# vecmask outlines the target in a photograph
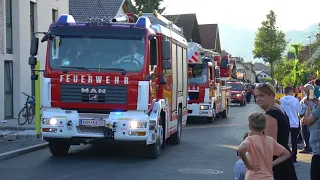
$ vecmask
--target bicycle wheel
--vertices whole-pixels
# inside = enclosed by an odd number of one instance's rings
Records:
[[[34,105],[30,105],[29,108],[29,115],[28,122],[30,125],[33,121],[35,116],[35,106]]]
[[[28,106],[24,106],[21,110],[18,115],[18,123],[19,125],[23,125],[27,123],[29,118],[29,111],[30,111]],[[23,118],[26,120],[22,121],[22,119]]]

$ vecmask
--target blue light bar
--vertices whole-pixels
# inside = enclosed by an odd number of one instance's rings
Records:
[[[59,18],[57,22],[57,24],[61,24],[72,23],[76,23],[76,22],[72,15],[64,14],[62,14]]]
[[[149,18],[142,16],[141,18],[140,16],[135,25],[135,27],[140,28],[146,28],[151,26],[152,25],[150,20],[149,19]]]
[[[115,115],[118,116],[122,115],[122,113],[120,112],[115,112]]]

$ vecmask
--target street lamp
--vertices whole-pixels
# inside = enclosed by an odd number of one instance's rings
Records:
[[[311,50],[312,52],[311,48],[312,40],[312,36],[315,36],[312,34],[308,36],[305,38],[309,39],[309,54],[310,58],[312,54]]]

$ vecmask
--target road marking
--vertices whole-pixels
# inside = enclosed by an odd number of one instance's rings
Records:
[[[219,170],[209,169],[193,168],[186,168],[184,169],[180,169],[177,171],[181,173],[192,174],[203,174],[201,175],[216,174],[214,175],[219,174],[223,174],[223,171]]]
[[[183,129],[194,129],[209,128],[214,128],[223,127],[227,127],[238,126],[247,125],[247,123],[237,123],[233,124],[229,124],[213,125],[209,125],[193,126],[188,126]]]

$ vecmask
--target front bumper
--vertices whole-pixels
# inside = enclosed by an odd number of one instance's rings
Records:
[[[212,117],[216,114],[213,113],[215,112],[209,104],[203,104],[191,103],[193,104],[188,104],[188,116],[191,117]],[[209,109],[205,109],[201,110],[200,107],[202,106],[209,106]]]
[[[67,111],[60,109],[54,108],[50,108],[43,112],[42,117],[41,123],[42,135],[44,139],[63,139],[86,138],[98,139],[106,138],[118,141],[147,141],[147,144],[151,144],[154,142],[156,135],[156,131],[152,130],[149,130],[150,121],[149,116],[141,111],[131,111],[123,112],[119,113],[113,112],[109,114],[97,114],[79,113],[76,111],[69,110]],[[80,120],[88,120],[93,121],[100,120],[99,126],[90,126],[80,125]],[[51,125],[47,122],[52,118],[56,119],[56,125]],[[138,122],[142,125],[136,128],[130,127],[134,122]]]

